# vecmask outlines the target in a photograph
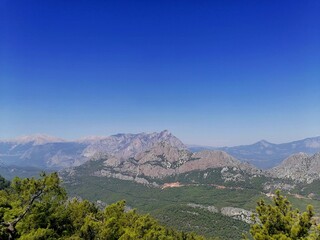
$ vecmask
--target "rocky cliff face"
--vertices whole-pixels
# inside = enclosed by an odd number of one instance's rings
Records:
[[[120,134],[104,137],[94,136],[72,141],[68,141],[63,139],[40,134],[31,136],[25,136],[14,139],[4,140],[0,140],[0,162],[9,166],[13,165],[28,166],[45,169],[60,169],[68,167],[78,166],[92,159],[100,159],[106,155],[111,155],[121,160],[125,160],[131,158],[135,158],[141,165],[151,158],[161,158],[161,154],[154,152],[152,156],[144,153],[160,142],[164,142],[180,150],[186,150],[186,146],[176,137],[166,130],[158,133]],[[258,166],[273,166],[278,162],[293,153],[301,151],[312,154],[320,150],[320,137],[315,137],[289,143],[279,144],[273,144],[264,140],[252,145],[233,147],[220,148],[215,151],[202,151],[191,155],[185,152],[186,156],[180,158],[178,162],[169,162],[177,158],[177,153],[169,152],[164,152],[164,159],[169,160],[166,164],[175,166],[184,163],[178,171],[185,172],[191,169],[202,169],[220,166],[231,165],[236,165],[235,158],[241,160],[242,162],[247,161],[254,163]],[[143,166],[140,171],[149,171],[144,169],[151,166]],[[226,152],[234,157],[227,156],[222,152]],[[198,161],[186,161],[186,159],[193,160],[198,159]],[[153,165],[152,169],[157,168]],[[250,167],[248,163],[246,167]]]
[[[166,177],[194,171],[198,171],[217,168],[228,167],[252,173],[257,173],[260,171],[250,165],[241,162],[224,152],[220,151],[208,151],[193,153],[185,149],[182,149],[167,142],[162,142],[154,144],[150,149],[137,154],[133,157],[125,159],[117,156],[110,156],[105,159],[102,166],[91,174],[95,176],[104,176],[137,181],[141,182],[144,178],[148,183],[148,179],[162,179]]]
[[[107,137],[90,137],[74,141],[67,141],[62,139],[44,135],[26,136],[15,139],[0,141],[0,161],[4,164],[8,165],[31,166],[41,168],[48,168],[59,169],[69,167],[78,166],[91,159],[98,159],[107,154],[115,156],[121,159],[127,159],[150,148],[155,144],[164,141],[180,149],[186,148],[182,142],[166,130],[159,133],[121,134],[114,135]]]
[[[179,170],[182,173],[191,171],[196,170],[203,170],[212,168],[227,167],[225,166],[232,167],[239,167],[243,164],[240,161],[234,158],[228,154],[222,151],[215,150],[209,151],[210,150],[207,150],[199,152],[193,154],[192,156],[192,160],[183,165]]]
[[[159,133],[153,133],[149,134],[145,133],[135,134],[121,134],[113,135],[109,137],[95,141],[88,146],[83,152],[83,156],[90,158],[94,156],[98,153],[111,154],[120,158],[124,159],[128,158],[133,157],[137,154],[145,151],[151,147],[155,144],[161,142],[166,142],[180,149],[186,149],[185,145],[177,138],[168,131],[166,130]]]
[[[316,179],[320,179],[320,153],[316,153],[312,157],[305,153],[297,153],[284,160],[280,165],[270,170],[270,174],[274,177],[282,178],[286,178],[294,180],[298,182],[304,182],[311,183]]]

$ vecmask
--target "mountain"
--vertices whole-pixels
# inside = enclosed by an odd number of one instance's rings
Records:
[[[192,146],[189,148],[193,151],[208,149],[212,149],[221,150],[226,152],[238,159],[243,161],[247,161],[256,166],[264,169],[273,167],[281,163],[285,159],[291,155],[300,152],[304,152],[308,154],[315,154],[316,152],[320,152],[320,137],[313,137],[287,143],[277,144],[271,143],[265,140],[262,140],[256,143],[249,145],[245,145],[230,147],[222,147],[216,148],[210,147]]]
[[[106,154],[115,156],[121,158],[128,158],[133,157],[138,153],[146,150],[156,143],[166,141],[182,150],[186,148],[182,142],[168,131],[166,130],[159,133],[119,134],[106,137],[90,137],[72,141],[68,141],[58,138],[42,135],[26,136],[15,139],[5,140],[0,141],[0,162],[6,165],[28,166],[46,169],[58,169],[80,165],[93,158],[98,158]]]
[[[246,163],[243,163],[224,152],[218,150],[212,151],[206,151],[193,153],[183,148],[171,145],[170,142],[163,141],[153,145],[152,147],[145,151],[137,154],[133,157],[125,158],[121,156],[105,156],[100,159],[91,161],[77,168],[69,169],[66,174],[72,175],[80,173],[93,176],[115,178],[125,180],[129,180],[145,184],[149,184],[157,182],[159,179],[163,179],[168,177],[191,172],[207,170],[228,167],[238,174],[242,171],[253,174],[258,174],[261,172],[254,167]]]
[[[311,183],[315,180],[320,178],[320,153],[316,153],[312,157],[305,153],[298,153],[293,155],[292,155],[286,159],[278,166],[273,168],[269,171],[273,177],[292,179],[298,182],[304,182]]]
[[[87,137],[72,141],[40,134],[29,136],[25,136],[14,139],[4,140],[0,141],[0,162],[7,165],[28,166],[45,169],[59,169],[69,167],[78,166],[91,159],[98,159],[106,155],[115,157],[121,159],[129,159],[148,150],[156,144],[164,141],[180,150],[186,150],[187,148],[180,140],[167,130],[164,131],[157,133],[119,134],[108,136],[95,136]],[[260,168],[270,168],[279,164],[284,159],[297,152],[304,152],[308,154],[313,154],[320,151],[320,137],[314,137],[288,143],[276,144],[263,140],[251,145],[246,145],[231,147],[224,147],[218,148],[195,146],[187,146],[191,152],[203,152],[203,150],[223,151],[243,162],[248,162]]]
[[[83,155],[89,158],[94,157],[97,153],[102,154],[111,154],[124,159],[136,156],[135,155],[148,149],[156,143],[165,141],[176,147],[180,149],[185,149],[186,147],[180,140],[167,130],[165,130],[159,133],[154,133],[146,134],[148,133],[132,134],[119,134],[104,138],[96,140],[96,139],[92,142],[90,142],[89,146],[84,150]]]
[[[63,142],[67,141],[65,140],[64,139],[46,135],[44,134],[34,134],[36,135],[25,136],[21,136],[17,138],[5,140],[0,140],[0,143],[4,143],[16,145],[23,144],[27,144],[32,143],[32,145],[40,145],[48,143],[59,142]]]
[[[49,142],[41,144],[37,144],[33,141],[27,142],[15,142],[0,142],[0,160],[2,164],[8,165],[27,166],[39,168],[44,169],[58,169],[64,167],[68,167],[74,165],[78,165],[88,160],[82,156],[82,152],[86,147],[88,145],[71,142]]]

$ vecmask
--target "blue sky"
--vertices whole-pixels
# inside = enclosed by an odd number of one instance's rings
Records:
[[[251,143],[264,138],[272,142],[281,142],[320,135],[320,15],[320,2],[315,0],[305,1],[124,1],[54,0],[20,1],[0,0],[0,139],[36,133],[42,133],[72,139],[88,135],[108,135],[123,132],[150,132],[168,129],[186,143],[210,145],[233,145]]]

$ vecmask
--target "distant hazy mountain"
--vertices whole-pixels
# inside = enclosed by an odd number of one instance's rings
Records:
[[[300,182],[305,182],[310,183],[317,179],[320,179],[320,153],[316,153],[312,157],[305,153],[297,153],[284,160],[280,165],[274,168],[270,169],[269,173],[270,172],[272,176],[280,178],[286,178],[294,180]]]
[[[55,137],[46,135],[44,134],[37,134],[33,135],[27,136],[22,136],[14,139],[0,140],[0,143],[6,143],[10,144],[10,143],[15,145],[24,144],[40,145],[48,143],[59,142],[65,142],[65,140],[60,138]]]
[[[25,142],[21,143],[17,142],[0,142],[0,160],[3,164],[8,165],[27,166],[40,168],[44,169],[51,168],[57,168],[68,167],[74,165],[78,165],[86,160],[82,155],[83,150],[87,147],[87,145],[78,143],[70,142],[53,142],[41,144],[34,144],[34,142]]]
[[[215,149],[224,151],[235,157],[240,160],[249,162],[260,168],[270,168],[275,166],[282,162],[286,158],[295,153],[302,152],[309,154],[315,154],[316,152],[320,152],[320,137],[314,137],[292,142],[279,144],[275,144],[264,140],[258,142],[251,145],[246,145],[231,147],[222,147],[218,148],[210,147],[192,146],[188,148],[195,151],[206,149]]]
[[[66,167],[77,166],[93,158],[98,158],[103,155],[108,154],[121,158],[128,158],[133,157],[138,153],[146,150],[156,143],[165,141],[181,149],[186,148],[182,142],[168,131],[166,130],[159,133],[119,134],[107,137],[89,137],[74,141],[68,141],[58,138],[42,135],[26,136],[15,139],[5,140],[0,141],[0,162],[6,165],[13,165],[55,169],[60,169]]]
[[[52,169],[59,169],[67,167],[78,166],[91,159],[98,159],[106,155],[111,155],[119,159],[127,159],[137,157],[135,156],[148,150],[158,143],[165,142],[174,147],[180,150],[184,150],[188,148],[176,137],[167,130],[158,133],[120,134],[104,137],[93,136],[71,141],[45,135],[24,136],[16,139],[4,140],[0,140],[0,162],[9,165],[25,166]],[[294,153],[303,152],[309,154],[313,154],[320,151],[320,137],[315,137],[293,142],[280,144],[274,144],[263,140],[251,145],[218,148],[195,146],[188,146],[192,152],[196,152],[208,149],[211,150],[218,150],[226,152],[235,158],[244,162],[248,162],[260,168],[270,168],[275,166]]]

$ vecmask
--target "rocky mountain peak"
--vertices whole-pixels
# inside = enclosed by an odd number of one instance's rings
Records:
[[[196,158],[206,159],[208,161],[216,161],[217,164],[223,166],[234,166],[240,163],[241,162],[230,155],[223,151],[217,150],[205,150],[193,154],[193,157]]]
[[[149,182],[144,177],[162,179],[162,178],[195,171],[201,171],[210,169],[223,168],[227,171],[231,169],[235,172],[238,177],[244,172],[252,174],[260,173],[253,167],[248,164],[243,163],[222,151],[205,151],[194,153],[176,146],[171,145],[171,143],[167,141],[161,141],[153,144],[150,148],[145,151],[137,153],[134,157],[126,158],[122,158],[118,156],[111,156],[105,160],[103,168],[93,173],[97,176],[105,176],[136,181]]]
[[[320,159],[320,152],[316,153],[311,157],[313,158]]]
[[[124,159],[137,156],[136,154],[146,151],[157,143],[166,142],[172,146],[176,147],[179,149],[186,149],[185,145],[176,137],[166,130],[159,133],[150,133],[128,134],[121,134],[113,135],[92,143],[85,149],[83,153],[86,157],[90,157],[98,152],[106,154],[111,154]]]
[[[180,149],[187,149],[187,147],[183,144],[181,140],[176,137],[170,132],[168,130],[164,130],[155,136],[158,140],[155,142],[165,142],[172,146],[176,147]]]
[[[308,154],[300,152],[301,153],[294,154],[289,157],[283,161],[280,165],[271,169],[270,172],[274,177],[283,178],[287,178],[295,180],[299,182],[306,182],[310,183],[316,179],[320,179],[320,153],[317,153],[310,157]]]
[[[258,145],[265,148],[271,147],[273,144],[265,140],[261,140],[257,142],[256,145]]]
[[[168,137],[172,136],[171,132],[167,130],[164,130],[160,132],[159,135],[161,137]]]
[[[304,159],[308,158],[310,156],[306,153],[302,152],[298,152],[298,153],[293,154],[284,160],[282,164],[286,165],[287,164],[297,164],[301,163]]]

